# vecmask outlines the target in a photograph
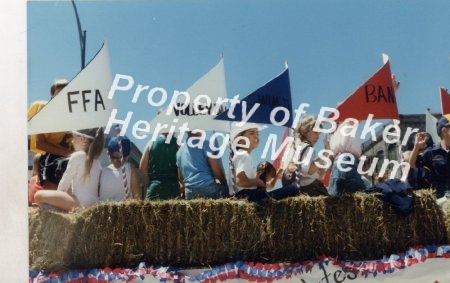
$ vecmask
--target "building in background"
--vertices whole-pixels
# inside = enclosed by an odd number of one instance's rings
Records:
[[[405,146],[400,146],[396,143],[390,144],[385,142],[383,139],[382,133],[387,126],[394,123],[391,121],[378,129],[376,136],[376,142],[370,139],[362,143],[362,154],[367,157],[367,158],[371,164],[375,158],[379,158],[376,167],[374,177],[377,176],[385,159],[392,160],[401,161],[401,153],[405,150]],[[403,141],[404,135],[408,127],[415,129],[419,129],[419,131],[425,131],[426,127],[426,114],[414,114],[404,115],[400,114],[400,122],[399,126],[401,131],[401,136],[400,141]],[[433,113],[433,116],[439,119],[443,114]],[[397,171],[397,177],[401,177],[401,172]]]

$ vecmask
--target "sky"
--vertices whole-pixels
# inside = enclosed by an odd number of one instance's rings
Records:
[[[423,114],[428,107],[433,112],[440,112],[439,87],[450,87],[450,38],[449,34],[450,18],[441,12],[450,10],[450,1],[381,0],[313,1],[298,0],[226,1],[187,0],[183,1],[76,1],[82,29],[87,31],[86,63],[91,60],[105,39],[109,46],[112,75],[123,74],[133,77],[135,84],[131,90],[115,96],[118,111],[133,111],[132,124],[140,120],[152,121],[158,109],[141,100],[134,104],[130,101],[137,84],[162,87],[170,94],[175,90],[184,90],[212,68],[223,55],[228,98],[240,94],[241,98],[254,91],[282,71],[286,61],[289,67],[293,109],[302,103],[309,103],[308,114],[317,115],[322,106],[333,107],[352,93],[382,66],[382,53],[389,55],[392,71],[400,82],[400,89],[396,92],[399,114]],[[56,78],[72,79],[80,70],[80,45],[74,10],[70,1],[28,1],[27,9],[28,106],[32,101],[49,99],[49,85]],[[271,126],[260,134],[264,142],[270,132],[281,135],[283,128]],[[128,130],[127,135],[142,151],[148,139],[136,140]],[[259,154],[265,144],[260,142]]]
[[[424,113],[427,107],[434,112],[441,111],[437,88],[450,86],[450,34],[449,0],[420,1],[416,0],[365,0],[325,1],[321,0],[263,1],[225,1],[179,1],[76,1],[83,29],[87,30],[87,48],[86,61],[90,60],[106,39],[109,44],[113,74],[120,73],[133,76],[137,83],[163,87],[168,90],[187,88],[217,63],[222,53],[225,59],[225,68],[228,96],[248,94],[282,71],[284,62],[288,60],[294,106],[304,102],[310,103],[310,114],[317,114],[321,106],[333,106],[355,90],[382,65],[381,53],[390,55],[391,68],[401,83],[397,96],[400,114]],[[26,110],[31,101],[48,99],[50,85],[54,78],[72,78],[80,71],[80,51],[75,17],[70,1],[0,1],[0,31],[4,44],[0,45],[0,83],[3,93],[0,99],[2,107],[0,123],[2,129],[9,137],[2,140],[0,170],[2,196],[0,226],[9,228],[2,231],[1,251],[9,257],[0,257],[2,279],[11,282],[23,282],[28,279],[28,226],[26,180]],[[138,105],[129,103],[130,97],[124,94],[117,105],[135,112],[137,119],[151,119],[157,111],[146,104]],[[144,144],[134,140],[142,150]]]

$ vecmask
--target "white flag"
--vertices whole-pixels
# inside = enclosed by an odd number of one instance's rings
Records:
[[[112,83],[112,78],[110,68],[108,48],[105,43],[96,55],[78,75],[52,99],[34,116],[29,120],[28,124],[29,134],[33,134],[68,131],[106,126],[112,110],[114,107],[113,99],[108,99],[108,93]]]
[[[426,127],[425,131],[430,134],[433,140],[434,144],[436,144],[440,142],[440,138],[437,134],[436,123],[437,122],[437,118],[432,115],[430,111],[426,111],[426,115],[425,113],[426,119]]]
[[[150,130],[156,129],[157,122],[163,125],[168,125],[167,130],[172,125],[176,125],[180,126],[187,122],[189,130],[199,129],[206,131],[218,131],[229,132],[230,129],[229,122],[214,120],[218,113],[226,109],[227,103],[223,102],[218,104],[215,103],[225,100],[227,97],[223,58],[218,63],[218,64],[186,90],[187,94],[178,96],[177,101],[177,105],[170,105],[156,116],[150,123]],[[186,100],[189,96],[189,102]]]

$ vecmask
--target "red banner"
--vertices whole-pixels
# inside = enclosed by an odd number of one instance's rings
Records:
[[[399,119],[399,117],[394,87],[391,72],[389,61],[385,61],[387,62],[371,77],[351,95],[344,101],[338,105],[337,110],[339,111],[340,115],[336,121],[342,121],[348,118],[353,118],[359,120],[366,120],[369,114],[373,114],[374,115],[373,119]]]
[[[442,109],[442,113],[443,115],[448,114],[450,114],[450,95],[446,89],[442,88],[440,88],[441,104]]]

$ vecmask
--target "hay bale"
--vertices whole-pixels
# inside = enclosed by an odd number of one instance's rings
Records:
[[[29,212],[30,242],[30,268],[57,271],[64,269],[108,267],[133,267],[143,261],[150,264],[188,267],[216,265],[238,260],[264,262],[299,261],[325,255],[343,259],[368,259],[405,251],[409,246],[429,244],[445,244],[448,239],[444,222],[450,227],[449,219],[437,205],[431,191],[424,190],[415,192],[415,212],[407,216],[398,215],[393,209],[379,200],[375,195],[358,193],[337,198],[300,196],[278,201],[271,200],[263,204],[256,204],[234,199],[175,201],[132,201],[124,203],[103,203],[71,213],[59,213],[35,209]]]
[[[45,211],[40,209],[29,209],[29,254],[30,268],[37,270],[43,269],[50,270],[67,270],[71,265],[70,251],[73,247],[73,239],[76,234],[75,223],[78,219],[77,214],[71,214]]]
[[[450,239],[450,201],[447,201],[443,206],[442,208],[444,219],[445,224],[447,231],[448,238]]]

